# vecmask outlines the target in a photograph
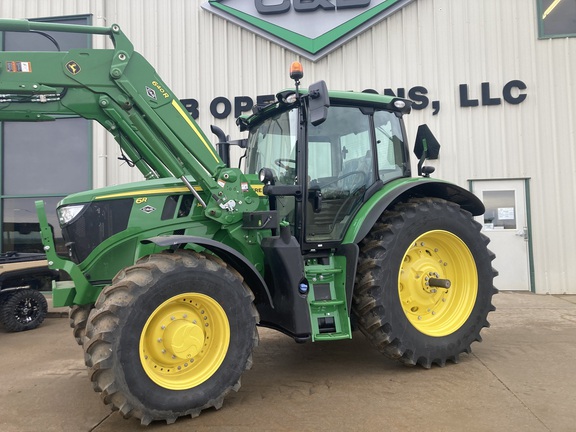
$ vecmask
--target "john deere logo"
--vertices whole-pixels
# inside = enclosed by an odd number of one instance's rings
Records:
[[[316,61],[354,37],[415,0],[212,0],[203,4],[202,8],[252,31],[289,49],[311,60]]]
[[[78,74],[81,70],[80,66],[74,61],[69,61],[66,65],[66,69],[73,75],[74,75]]]

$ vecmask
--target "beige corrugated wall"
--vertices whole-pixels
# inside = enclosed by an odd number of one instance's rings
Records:
[[[576,38],[538,40],[535,0],[418,0],[344,45],[316,63],[301,59],[293,53],[201,9],[199,0],[1,0],[0,18],[30,18],[91,13],[95,25],[118,23],[179,97],[197,99],[200,103],[200,125],[206,132],[213,122],[234,137],[239,137],[232,118],[214,121],[209,112],[209,104],[216,97],[252,96],[272,93],[291,84],[287,72],[290,61],[302,60],[305,72],[304,85],[324,78],[330,88],[349,90],[426,87],[430,101],[440,101],[440,112],[433,117],[431,106],[407,117],[409,137],[413,140],[417,124],[427,122],[442,143],[441,159],[436,162],[437,176],[467,187],[470,179],[499,178],[530,178],[536,292],[576,293],[576,283],[572,283],[566,270],[576,259],[576,251],[571,246],[576,237],[576,227],[572,220],[575,213],[576,115]],[[100,186],[141,179],[139,173],[118,165],[116,144],[96,127],[94,149],[94,185]],[[521,80],[527,85],[525,102],[517,105],[507,104],[464,108],[460,106],[458,85],[467,84],[471,98],[480,98],[481,83],[490,82],[491,96],[502,98],[502,87],[511,80]],[[102,38],[94,38],[94,46],[103,46]]]

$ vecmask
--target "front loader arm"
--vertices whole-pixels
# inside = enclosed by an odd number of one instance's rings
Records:
[[[66,52],[0,52],[0,121],[45,121],[71,115],[76,115],[97,121],[112,133],[125,154],[143,174],[147,178],[176,177],[182,180],[205,208],[207,217],[229,223],[237,222],[240,218],[238,202],[246,211],[245,197],[254,195],[252,202],[257,201],[254,191],[241,191],[242,173],[236,172],[232,175],[204,134],[176,97],[143,56],[135,52],[131,43],[118,26],[98,27],[0,19],[0,31],[30,32],[35,31],[53,31],[107,35],[113,41],[114,49],[77,49]],[[202,198],[188,181],[187,176],[193,176],[202,189]]]

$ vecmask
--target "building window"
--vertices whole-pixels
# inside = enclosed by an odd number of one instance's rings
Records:
[[[34,201],[44,199],[49,221],[54,230],[57,248],[64,251],[62,236],[56,216],[56,205],[61,198],[71,193],[92,188],[92,129],[91,122],[82,118],[72,116],[49,122],[0,122],[0,144],[2,157],[0,168],[0,212],[2,216],[2,236],[1,251],[43,252]],[[0,35],[2,42],[2,49],[6,51],[66,51],[77,48],[91,48],[91,39],[87,34],[49,32],[49,38],[37,33],[19,33],[5,32]],[[35,21],[53,22],[86,25],[91,24],[90,16],[78,16],[40,19]]]
[[[537,0],[537,9],[539,28],[539,38],[568,37],[576,37],[576,0]]]

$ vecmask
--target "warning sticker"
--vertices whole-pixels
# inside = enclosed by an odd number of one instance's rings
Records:
[[[28,73],[33,71],[32,70],[31,62],[9,61],[10,62],[6,62],[6,68],[7,72],[24,72]]]

